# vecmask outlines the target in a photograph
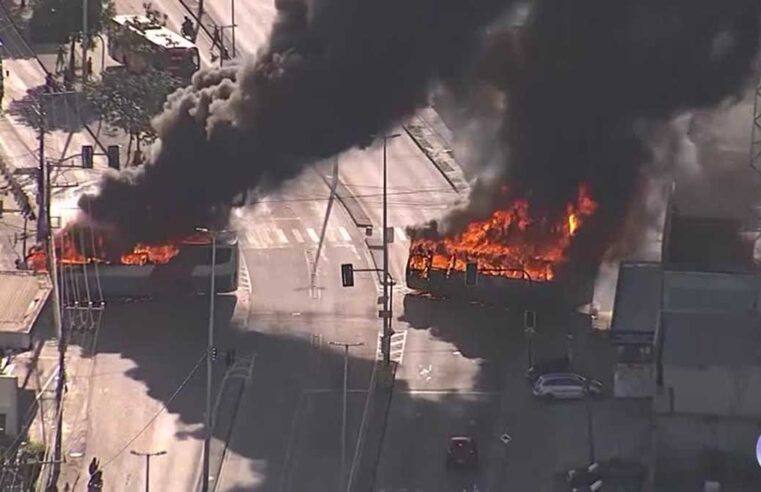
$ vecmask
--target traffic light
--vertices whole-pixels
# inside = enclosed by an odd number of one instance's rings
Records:
[[[81,149],[82,163],[82,167],[85,169],[93,169],[93,162],[94,150],[92,145],[83,145]]]
[[[108,145],[106,155],[107,153],[108,167],[117,170],[121,169],[120,168],[120,149],[118,145]]]
[[[354,286],[353,268],[353,264],[341,264],[341,278],[343,287],[350,287]]]
[[[210,354],[211,359],[214,363],[217,360],[218,356],[218,350],[216,346],[212,346],[214,347],[211,347]]]
[[[473,286],[477,284],[478,268],[477,263],[466,263],[466,273],[465,284],[469,286]]]

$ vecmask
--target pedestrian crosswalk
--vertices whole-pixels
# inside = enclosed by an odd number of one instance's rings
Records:
[[[396,332],[391,335],[390,354],[390,359],[401,365],[403,361],[404,352],[406,344],[407,334],[407,330]],[[379,332],[377,340],[376,356],[377,360],[383,360],[382,349],[382,340],[383,334]]]
[[[302,245],[307,247],[319,244],[322,232],[320,228],[310,227],[292,227],[282,226],[276,223],[252,225],[248,224],[238,232],[243,249],[263,249],[284,248],[296,245]],[[335,245],[348,244],[354,241],[349,228],[342,226],[334,227],[329,225],[324,232],[323,244]],[[409,241],[402,226],[394,227],[394,242]],[[358,242],[362,240],[364,236],[356,236]]]

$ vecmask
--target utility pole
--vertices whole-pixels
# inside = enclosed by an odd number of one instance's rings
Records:
[[[138,456],[144,456],[146,460],[146,471],[145,492],[149,492],[150,480],[150,461],[151,457],[160,456],[167,454],[166,450],[154,453],[142,453],[132,450],[131,449],[131,454]]]
[[[235,19],[235,0],[231,0],[231,21],[232,43],[232,57],[234,58],[237,56],[236,47],[235,26],[236,28]]]
[[[210,472],[210,446],[211,436],[213,431],[212,426],[211,398],[212,388],[212,358],[211,356],[214,345],[214,320],[215,294],[216,244],[218,235],[225,234],[230,231],[224,230],[217,231],[204,228],[196,228],[196,231],[207,234],[211,237],[212,254],[211,261],[210,286],[209,294],[210,300],[209,310],[208,331],[206,366],[206,391],[205,414],[205,430],[203,452],[203,471],[202,492],[208,492],[209,488]]]
[[[761,173],[761,82],[759,82],[754,90],[754,103],[752,119],[751,134],[750,157],[750,166],[756,171]]]
[[[365,345],[362,343],[352,343],[330,342],[330,345],[344,347],[344,367],[343,390],[342,418],[341,435],[341,461],[339,481],[339,492],[344,491],[344,484],[346,479],[347,431],[348,401],[348,357],[350,348]]]
[[[389,279],[388,242],[387,191],[387,141],[400,136],[400,134],[383,135],[383,212],[382,217],[383,265],[383,329],[382,350],[383,360],[386,365],[390,364],[390,348],[391,326],[390,301],[389,290],[390,284]]]
[[[83,33],[82,44],[82,74],[83,80],[87,80],[86,79],[88,75],[86,71],[87,64],[88,36],[88,0],[83,0],[83,28],[82,35]]]
[[[333,166],[330,196],[328,202],[319,239],[317,252],[314,261],[310,277],[310,288],[313,292],[316,287],[316,276],[325,236],[328,222],[331,214],[333,204],[335,200],[335,195],[338,183],[339,165],[338,155],[333,159]]]

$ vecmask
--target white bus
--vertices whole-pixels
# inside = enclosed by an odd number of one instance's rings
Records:
[[[122,64],[129,72],[139,74],[150,68],[165,71],[182,80],[189,81],[191,77],[198,69],[200,65],[199,49],[187,39],[145,16],[139,15],[118,15],[112,18],[108,46],[109,55],[116,61]]]

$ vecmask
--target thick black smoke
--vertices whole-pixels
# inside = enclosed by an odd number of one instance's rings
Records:
[[[591,222],[581,229],[576,252],[598,260],[624,223],[631,204],[641,197],[647,170],[643,165],[652,159],[651,133],[670,119],[694,108],[712,107],[726,100],[741,97],[751,78],[759,45],[761,6],[759,0],[542,0],[534,4],[533,15],[526,28],[520,70],[499,69],[490,71],[490,82],[507,95],[501,138],[507,145],[507,161],[498,178],[476,183],[468,205],[447,217],[438,228],[446,233],[461,229],[465,223],[487,215],[505,200],[499,185],[507,183],[513,192],[528,197],[536,214],[559,214],[576,195],[580,183],[588,183],[600,207]]]
[[[155,122],[161,140],[145,167],[105,178],[98,196],[84,196],[79,205],[98,227],[109,228],[124,243],[159,240],[193,231],[194,227],[226,219],[228,208],[238,194],[255,187],[266,190],[299,173],[305,164],[367,142],[425,103],[432,83],[457,76],[471,58],[482,27],[503,12],[508,0],[277,0],[279,15],[268,46],[254,61],[240,68],[197,74],[192,86],[172,95],[165,111]]]

